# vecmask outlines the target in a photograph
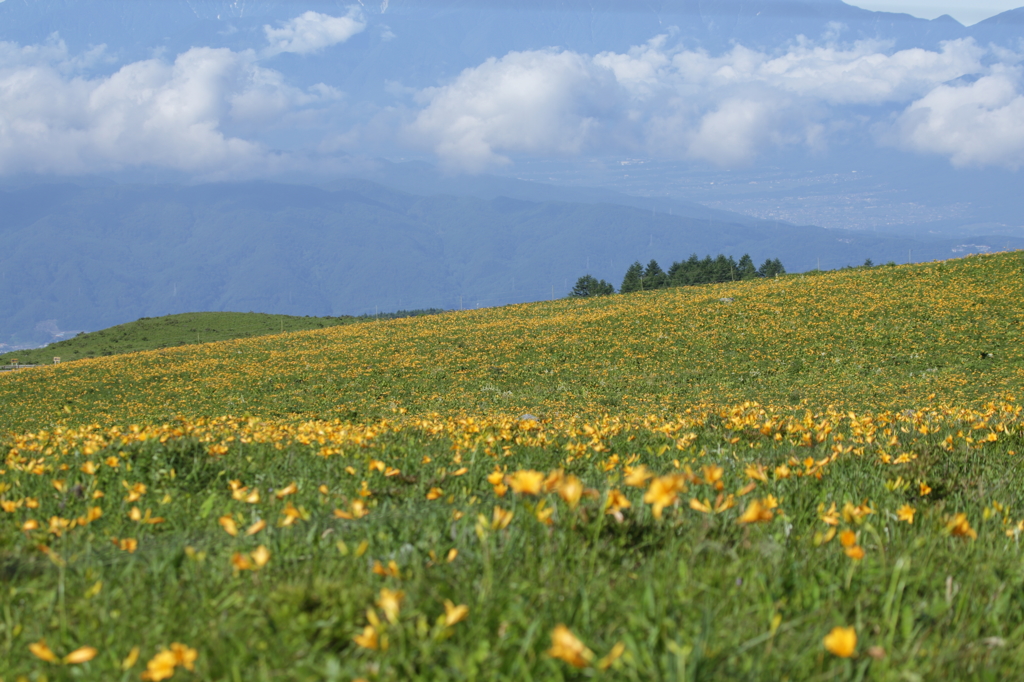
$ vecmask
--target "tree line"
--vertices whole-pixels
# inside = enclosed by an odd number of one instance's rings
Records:
[[[760,277],[772,277],[787,272],[779,259],[767,259],[760,267],[756,267],[749,254],[744,254],[738,262],[732,257],[720,254],[714,258],[709,255],[701,259],[694,253],[688,260],[675,262],[665,272],[653,258],[645,267],[638,260],[628,267],[618,292],[625,293],[675,287],[754,279]],[[616,293],[615,286],[588,274],[579,278],[570,294],[574,297],[601,296]]]

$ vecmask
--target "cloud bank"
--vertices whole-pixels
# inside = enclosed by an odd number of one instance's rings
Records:
[[[45,45],[25,47],[0,42],[0,174],[20,172],[78,174],[149,165],[190,172],[231,174],[252,168],[253,163],[270,167],[281,155],[267,152],[258,135],[286,120],[292,113],[339,98],[339,92],[321,84],[304,91],[287,84],[280,73],[260,66],[253,51],[235,52],[227,49],[193,48],[179,55],[171,63],[155,58],[126,65],[107,77],[86,78],[79,73],[81,59],[69,57],[65,44],[55,37]]]
[[[309,11],[275,28],[264,27],[267,43],[248,50],[195,47],[170,59],[154,58],[126,64],[105,75],[89,75],[114,63],[102,45],[74,56],[57,36],[37,46],[0,42],[0,174],[32,173],[83,174],[147,166],[183,171],[203,178],[264,176],[329,167],[339,152],[400,155],[425,150],[452,170],[478,172],[522,158],[573,158],[614,155],[702,161],[727,167],[747,164],[780,148],[820,155],[847,144],[876,144],[944,158],[955,166],[1020,168],[1024,160],[1024,56],[964,40],[947,42],[938,50],[913,49],[894,51],[889,44],[867,41],[843,45],[802,39],[771,54],[737,45],[719,56],[673,44],[663,35],[623,53],[605,52],[593,55],[555,49],[513,52],[486,60],[439,85],[417,90],[394,85],[395,106],[382,108],[368,103],[341,104],[341,92],[322,83],[300,89],[270,65],[280,53],[313,54],[365,30],[367,22],[357,8],[340,18]]]
[[[769,54],[738,46],[719,56],[667,46],[667,37],[661,36],[624,54],[607,52],[591,56],[556,50],[513,52],[462,72],[453,82],[419,92],[420,109],[407,129],[410,139],[425,143],[449,167],[473,171],[508,163],[513,155],[572,156],[583,153],[641,153],[655,157],[698,159],[724,166],[749,163],[767,149],[800,145],[819,152],[851,130],[868,129],[879,143],[946,156],[956,165],[998,165],[1017,168],[1024,160],[1024,90],[1019,67],[991,59],[1017,60],[1017,55],[994,55],[971,40],[947,41],[939,51],[912,49],[888,53],[885,44],[865,40],[846,47],[814,45],[804,39],[781,54]]]

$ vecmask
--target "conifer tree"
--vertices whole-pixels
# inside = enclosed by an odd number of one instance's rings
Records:
[[[620,289],[620,293],[629,293],[643,290],[643,267],[639,261],[635,261],[628,269],[625,275]]]

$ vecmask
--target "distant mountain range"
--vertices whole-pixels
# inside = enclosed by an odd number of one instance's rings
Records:
[[[474,308],[565,296],[579,276],[589,273],[618,285],[630,262],[656,259],[665,267],[692,254],[752,255],[756,262],[778,256],[790,272],[874,262],[943,259],[980,251],[1024,248],[1024,239],[974,236],[968,243],[947,239],[932,241],[761,221],[691,205],[604,193],[483,177],[461,194],[416,195],[364,180],[339,180],[326,187],[249,183],[190,186],[42,185],[0,192],[0,273],[0,342],[9,347],[53,341],[65,330],[95,330],[143,317],[190,311],[246,311],[323,316],[418,308]],[[420,169],[407,172],[410,178],[425,177]]]

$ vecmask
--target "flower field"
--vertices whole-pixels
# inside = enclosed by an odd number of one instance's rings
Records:
[[[917,266],[874,269],[443,315],[91,360],[0,376],[4,435],[0,482],[0,676],[1,680],[479,680],[562,679],[685,680],[1010,679],[1024,666],[1024,487],[1021,389],[1024,261],[1018,253]]]

